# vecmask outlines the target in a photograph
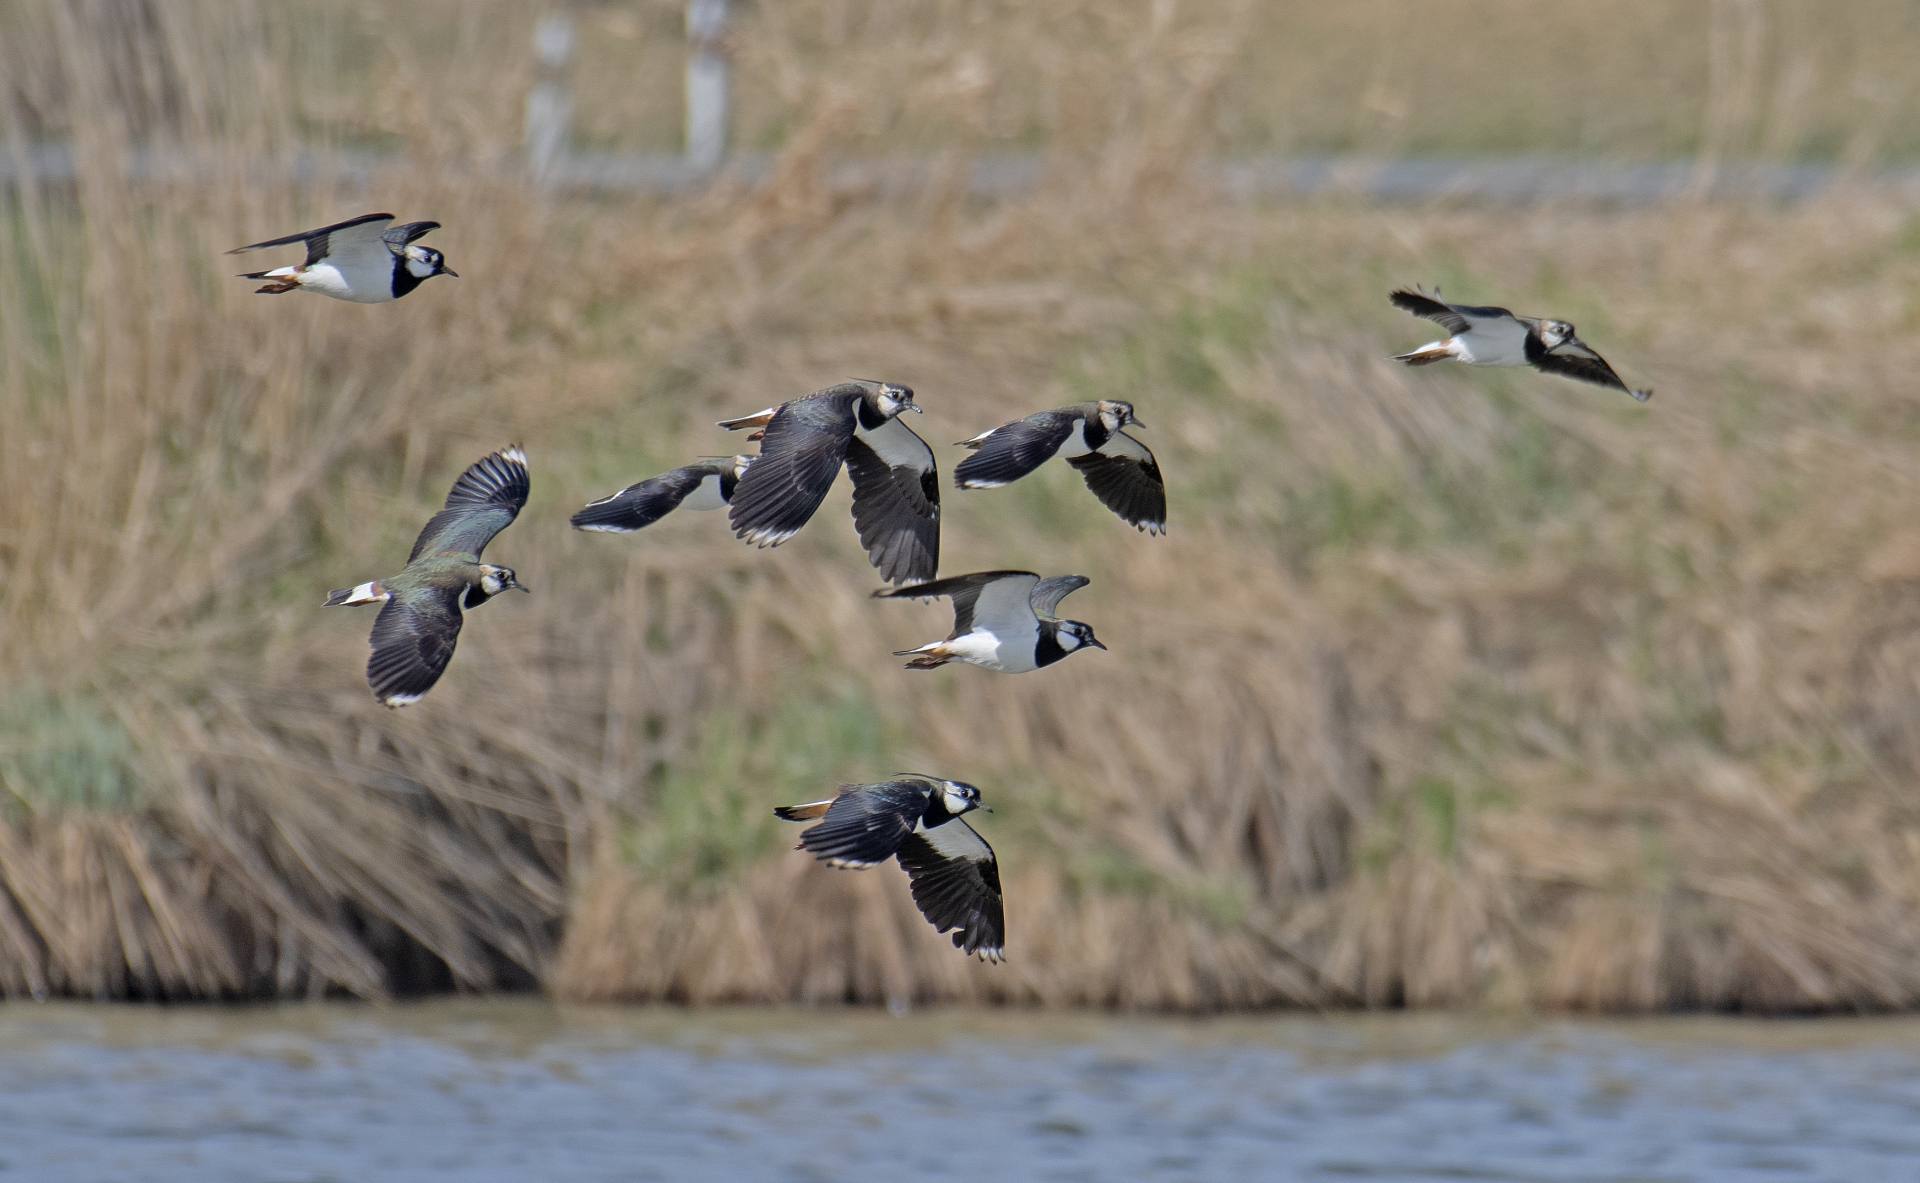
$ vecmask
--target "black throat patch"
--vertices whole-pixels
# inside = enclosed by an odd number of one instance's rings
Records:
[[[393,298],[398,299],[409,293],[424,280],[420,277],[415,276],[407,267],[404,259],[396,255],[395,259],[391,290]]]
[[[1069,652],[1061,646],[1057,638],[1059,623],[1051,621],[1042,621],[1035,649],[1035,662],[1038,667],[1044,667],[1063,659]]]

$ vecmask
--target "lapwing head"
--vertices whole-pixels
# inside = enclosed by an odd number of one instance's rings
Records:
[[[528,592],[527,588],[517,583],[515,572],[511,568],[483,563],[480,568],[481,572],[480,589],[489,598],[500,594],[506,590],[516,589]]]
[[[1056,638],[1062,649],[1069,653],[1081,648],[1089,647],[1103,650],[1107,649],[1095,636],[1090,626],[1082,622],[1071,620],[1063,620],[1058,623]]]
[[[1575,325],[1565,321],[1549,319],[1541,322],[1539,331],[1543,345],[1550,351],[1576,339]]]
[[[893,418],[905,410],[912,410],[919,414],[922,410],[915,403],[913,390],[905,386],[876,381],[867,382],[870,388],[868,398],[879,413],[886,418]]]
[[[942,779],[939,783],[946,811],[951,815],[958,816],[979,809],[992,813],[992,810],[984,805],[977,787],[968,783]]]
[[[446,266],[442,253],[434,248],[412,245],[405,247],[405,266],[410,274],[421,280],[437,275],[445,275],[458,278],[458,274]]]
[[[1136,418],[1132,404],[1122,400],[1102,400],[1097,404],[1102,424],[1109,433],[1116,432],[1127,426],[1145,427],[1144,423]]]

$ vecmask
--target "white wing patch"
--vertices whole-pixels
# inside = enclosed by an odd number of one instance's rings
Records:
[[[964,859],[976,862],[993,861],[993,853],[985,841],[963,821],[953,819],[942,824],[923,831],[924,836],[937,852],[947,859]]]
[[[871,431],[856,426],[855,434],[865,442],[885,463],[894,468],[907,467],[923,472],[931,468],[934,462],[930,447],[895,416]]]
[[[1151,451],[1137,440],[1124,432],[1116,432],[1097,450],[1105,455],[1130,458],[1148,464],[1154,463]]]
[[[741,536],[744,540],[762,548],[777,546],[795,535],[798,530],[784,529],[759,529]]]
[[[703,478],[697,488],[683,499],[679,508],[700,511],[724,508],[728,504],[720,495],[721,480],[718,474],[709,474]]]

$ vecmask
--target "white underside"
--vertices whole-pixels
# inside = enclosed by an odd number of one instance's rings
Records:
[[[937,650],[954,659],[1001,672],[1013,673],[1030,672],[1038,668],[1034,660],[1034,652],[1039,636],[1036,628],[1022,634],[998,635],[977,629],[953,640],[935,643],[921,648],[927,651]]]
[[[1072,430],[1055,455],[1064,458],[1071,458],[1085,455],[1094,450],[1088,446],[1085,436],[1086,420],[1080,419],[1074,422]]]
[[[1528,335],[1528,328],[1518,321],[1504,319],[1473,323],[1467,332],[1451,337],[1443,343],[1438,342],[1426,348],[1442,348],[1459,360],[1478,365],[1527,365],[1525,342]]]
[[[699,486],[681,502],[680,508],[697,511],[718,509],[726,507],[727,503],[721,496],[721,478],[717,473],[703,478]]]
[[[347,301],[363,303],[389,302],[393,300],[392,287],[393,273],[390,256],[386,266],[351,268],[344,271],[326,259],[298,272],[297,279],[302,288]],[[292,274],[293,268],[281,269]],[[277,276],[280,272],[268,273]]]

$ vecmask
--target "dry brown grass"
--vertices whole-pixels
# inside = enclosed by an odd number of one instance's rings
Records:
[[[463,19],[419,51],[423,64],[329,124],[404,142],[412,167],[296,192],[258,170],[313,113],[317,50],[285,46],[299,9],[92,2],[6,12],[17,143],[43,126],[79,139],[77,185],[21,187],[0,224],[0,779],[0,991],[177,997],[540,984],[566,998],[716,1000],[965,999],[1138,1007],[1528,1004],[1593,1009],[1904,1007],[1920,993],[1915,619],[1920,613],[1913,395],[1920,238],[1902,207],[1865,189],[1787,211],[1699,205],[1636,211],[1236,206],[1183,180],[1182,161],[1221,144],[1271,13],[1227,6],[1060,7],[971,31],[966,8],[932,6],[898,29],[864,6],[760,6],[751,21],[814,17],[740,47],[789,120],[775,182],[672,201],[543,196],[488,168],[511,144],[513,7]],[[1030,409],[1108,391],[1135,399],[1172,482],[1173,534],[1133,536],[1060,471],[994,493],[950,494],[944,569],[1027,565],[1094,576],[1072,605],[1114,647],[1029,677],[906,673],[883,654],[940,633],[942,609],[875,602],[839,494],[794,544],[757,553],[702,514],[618,539],[563,528],[578,502],[729,441],[707,423],[854,373],[903,379],[919,389],[936,446]],[[537,592],[475,616],[448,677],[417,707],[386,713],[360,683],[367,618],[317,609],[323,590],[386,571],[463,463],[517,437],[536,464],[529,511],[494,547]],[[832,784],[923,766],[983,785],[1009,891],[1010,964],[972,965],[918,920],[894,869],[835,873],[795,855],[767,808]],[[461,274],[384,309],[255,296],[225,273],[224,247],[375,206],[447,223],[435,239]],[[1529,375],[1401,370],[1383,356],[1426,338],[1382,296],[1405,281],[1568,316],[1656,399],[1650,407]],[[963,152],[1014,141],[1022,85],[1071,95],[1050,177],[1032,197],[981,205],[944,183],[901,199],[824,187],[821,161],[941,137]],[[212,172],[153,185],[125,181],[123,147],[167,137],[195,148]],[[1785,83],[1730,84],[1711,119],[1730,155],[1754,148],[1730,130]],[[114,41],[95,27],[132,11],[152,22]]]

